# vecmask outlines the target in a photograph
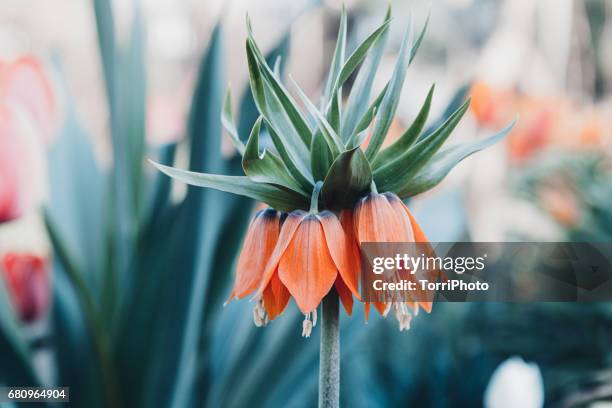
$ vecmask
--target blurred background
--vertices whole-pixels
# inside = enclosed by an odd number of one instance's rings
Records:
[[[257,117],[249,92],[245,49],[245,14],[251,16],[255,36],[272,60],[282,54],[283,68],[317,101],[332,56],[342,1],[210,0],[72,1],[3,0],[0,9],[0,153],[0,242],[0,268],[5,276],[1,296],[0,385],[69,384],[74,406],[313,406],[317,400],[318,336],[302,340],[297,307],[264,329],[253,327],[247,300],[221,307],[230,292],[233,260],[255,204],[247,200],[172,184],[144,162],[149,157],[197,171],[238,174],[241,166],[219,124],[224,91],[228,85],[242,138]],[[490,136],[519,115],[519,123],[505,141],[465,161],[438,188],[409,200],[415,214],[431,241],[611,241],[612,235],[612,0],[415,0],[392,2],[393,22],[374,92],[380,91],[391,74],[410,12],[419,28],[430,14],[428,33],[408,73],[392,133],[399,135],[412,122],[433,82],[436,86],[431,117],[442,117],[457,98],[472,97],[471,113],[459,126],[450,143]],[[612,304],[439,304],[430,315],[417,317],[407,334],[377,316],[364,326],[361,307],[350,318],[342,315],[342,406],[493,406],[603,406],[612,399]],[[346,0],[351,50],[383,20],[387,1]],[[15,171],[10,162],[27,169],[18,188],[10,188]],[[11,192],[20,195],[19,211],[9,214]],[[7,135],[24,134],[18,147]]]

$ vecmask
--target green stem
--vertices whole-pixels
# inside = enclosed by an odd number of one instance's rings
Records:
[[[339,408],[340,380],[340,357],[339,326],[339,301],[337,292],[332,289],[328,295],[323,299],[322,306],[321,338],[320,345],[319,397],[319,408]]]
[[[318,181],[315,185],[312,193],[311,200],[310,212],[314,214],[318,213],[318,202],[321,188],[322,188],[323,183],[322,181]]]

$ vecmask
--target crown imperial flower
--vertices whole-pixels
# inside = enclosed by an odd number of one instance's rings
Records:
[[[449,114],[430,128],[426,127],[434,89],[433,85],[413,122],[400,136],[385,148],[383,143],[391,127],[397,108],[407,69],[419,48],[427,26],[427,21],[417,37],[413,35],[412,20],[408,25],[393,72],[383,90],[373,97],[373,81],[383,54],[390,23],[390,9],[382,24],[348,55],[346,51],[346,12],[342,13],[337,43],[319,107],[315,106],[295,82],[290,80],[295,93],[289,91],[284,80],[280,63],[270,68],[257,44],[248,18],[246,48],[252,95],[260,115],[246,140],[238,134],[231,110],[231,97],[228,91],[221,120],[242,160],[245,176],[230,176],[191,172],[153,163],[163,172],[188,184],[215,189],[249,197],[267,204],[270,208],[256,214],[247,233],[238,264],[232,297],[241,298],[252,294],[257,302],[253,312],[255,323],[261,327],[282,313],[291,296],[304,316],[303,335],[309,336],[316,323],[316,311],[323,298],[335,291],[349,315],[352,311],[355,296],[359,300],[360,252],[359,245],[364,242],[427,242],[427,238],[402,200],[433,188],[464,158],[497,142],[510,131],[512,124],[490,138],[444,148],[444,144],[468,109],[469,100],[451,106]],[[384,316],[393,309],[402,330],[409,328],[411,316],[421,308],[431,311],[431,303],[397,302],[389,304],[374,302],[374,307]],[[343,99],[343,88],[354,73],[356,77],[347,99]],[[260,150],[263,137],[268,148]],[[366,317],[370,305],[366,304]]]

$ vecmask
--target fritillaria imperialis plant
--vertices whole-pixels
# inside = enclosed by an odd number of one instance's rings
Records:
[[[382,91],[371,100],[373,81],[383,53],[390,22],[390,11],[383,21],[350,55],[346,56],[347,18],[343,11],[335,51],[319,107],[315,106],[292,79],[291,83],[298,100],[289,92],[278,71],[268,65],[254,38],[249,20],[246,46],[251,88],[260,115],[244,145],[234,125],[229,94],[226,100],[222,121],[236,149],[242,156],[243,176],[229,176],[191,172],[156,164],[159,169],[174,178],[192,185],[211,188],[256,199],[270,206],[255,215],[248,232],[238,261],[235,286],[230,298],[254,297],[254,324],[262,326],[282,314],[292,296],[304,316],[303,335],[308,337],[317,321],[317,308],[322,303],[322,320],[319,401],[321,406],[337,406],[339,399],[339,298],[350,315],[354,297],[359,298],[359,244],[363,242],[426,242],[427,238],[402,200],[430,189],[438,184],[460,160],[498,141],[510,130],[511,126],[490,138],[472,143],[441,148],[468,109],[469,101],[465,102],[432,132],[424,131],[434,90],[432,86],[422,107],[410,127],[388,147],[382,148],[398,106],[406,72],[422,41],[427,22],[415,39],[411,21],[403,39],[393,74]],[[408,329],[411,315],[421,308],[430,311],[429,303],[374,304],[383,315],[393,309],[401,329]],[[354,83],[345,101],[343,87],[359,67]],[[260,139],[271,140],[269,148],[262,150]]]

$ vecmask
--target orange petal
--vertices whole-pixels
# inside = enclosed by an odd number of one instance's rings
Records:
[[[375,308],[379,313],[381,316],[385,314],[384,313],[387,307],[387,304],[382,302],[368,302],[364,304],[365,321],[368,322],[369,318],[369,314],[372,303],[373,304]]]
[[[423,309],[428,313],[430,313],[432,309],[433,302],[418,302],[419,306]]]
[[[285,220],[282,225],[279,238],[272,254],[267,262],[261,283],[255,297],[260,296],[268,284],[279,264],[281,257],[290,243],[298,227],[304,218],[309,214],[304,211],[298,210],[290,213]]]
[[[352,314],[353,300],[352,294],[350,290],[344,282],[340,275],[336,280],[334,285],[337,291],[341,301],[346,311],[349,316]]]
[[[337,277],[337,268],[328,250],[322,225],[315,215],[310,214],[300,223],[291,241],[281,257],[278,268],[278,274],[280,279],[285,285],[304,314],[315,310],[323,298],[331,289]]]
[[[356,271],[358,278],[361,273],[361,255],[355,232],[354,213],[349,210],[343,210],[340,215],[340,221],[344,231],[348,248],[347,252],[349,257],[349,261],[352,269]]]
[[[407,206],[402,202],[403,207],[410,220],[414,234],[414,238],[415,242],[424,243],[428,243],[429,241],[414,217],[409,210]],[[428,313],[430,313],[432,309],[433,302],[428,302],[418,301],[418,305]],[[430,245],[429,250],[432,253],[434,253],[433,249]],[[438,271],[436,274],[440,273]],[[433,277],[430,279],[434,279]]]
[[[414,238],[412,232],[409,219],[403,211],[398,211],[398,208],[393,206],[383,194],[372,193],[359,201],[355,209],[356,215],[356,226],[358,242],[412,242]]]
[[[274,273],[268,285],[263,293],[263,301],[270,320],[273,320],[283,312],[289,302],[290,296],[289,292],[279,279],[277,273]]]
[[[280,213],[272,209],[267,209],[257,213],[249,227],[237,265],[235,284],[233,293],[238,298],[244,297],[256,290],[261,283],[266,265],[275,247],[279,237],[280,223]]]
[[[381,316],[382,315],[383,315],[387,308],[387,304],[383,302],[373,302],[374,306]]]
[[[402,205],[403,209],[409,218],[412,229],[414,236],[414,242],[429,242],[429,241],[425,234],[411,213],[406,205],[398,198],[397,199]]]
[[[351,259],[351,249],[350,242],[346,239],[346,235],[342,226],[339,220],[335,214],[329,211],[323,211],[317,217],[322,225],[328,249],[340,275],[349,290],[360,300],[360,295],[358,291],[358,268]]]

